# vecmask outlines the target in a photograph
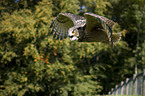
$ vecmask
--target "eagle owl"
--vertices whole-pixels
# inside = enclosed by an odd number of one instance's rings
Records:
[[[84,17],[69,13],[59,13],[56,18],[52,21],[50,27],[52,30],[51,29],[51,34],[53,34],[53,38],[59,40],[59,39],[61,40],[65,38],[70,37],[70,40],[78,40],[80,42],[109,42],[113,45],[114,42],[118,42],[121,38],[121,33],[112,33],[112,28],[115,23],[115,22],[112,21],[105,17],[91,13],[84,13]]]

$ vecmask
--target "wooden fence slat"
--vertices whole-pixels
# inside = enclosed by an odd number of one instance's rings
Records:
[[[133,74],[133,90],[132,91],[133,95],[137,95],[137,79],[136,78],[137,74]]]
[[[128,95],[129,85],[128,83],[129,79],[130,78],[126,78],[126,83],[125,81],[126,85],[126,94],[124,95]]]
[[[145,68],[143,71],[143,85],[142,88],[143,86],[142,91],[142,96],[145,96]]]
[[[121,81],[121,92],[120,92],[122,96],[123,94],[124,86],[123,88],[124,81]]]
[[[112,93],[109,91],[108,94],[109,95]]]
[[[114,96],[114,88],[111,88],[111,91]]]
[[[118,94],[118,88],[117,90],[118,86],[118,85],[115,86],[116,94],[117,96]]]

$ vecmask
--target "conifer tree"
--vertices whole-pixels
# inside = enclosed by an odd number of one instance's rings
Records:
[[[21,96],[26,95],[48,95],[79,96],[79,95],[86,96],[90,96],[98,94],[103,94],[108,92],[116,84],[120,83],[120,80],[124,80],[125,78],[129,76],[133,73],[132,69],[134,65],[135,60],[135,56],[132,52],[133,47],[130,46],[130,41],[134,39],[126,39],[129,35],[134,36],[129,33],[125,34],[127,32],[134,32],[130,30],[138,29],[139,27],[134,26],[137,22],[141,22],[140,29],[141,35],[144,29],[143,16],[137,16],[142,12],[144,15],[144,10],[140,11],[143,8],[142,5],[143,0],[139,0],[139,2],[132,0],[127,1],[117,0],[112,1],[108,0],[72,0],[74,1],[66,0],[39,0],[41,1],[33,0],[16,0],[19,2],[8,2],[5,0],[0,2],[1,6],[0,7],[1,12],[0,27],[0,89],[0,95],[4,96],[11,95],[16,95]],[[112,48],[108,44],[92,42],[93,43],[86,43],[74,41],[70,41],[69,38],[62,40],[63,41],[53,39],[49,34],[50,31],[49,28],[51,21],[55,18],[57,14],[63,12],[67,12],[81,15],[85,12],[90,12],[108,17],[109,19],[113,19],[117,23],[112,32],[121,32],[123,39]],[[139,54],[139,58],[144,58],[144,44],[141,37],[140,41],[141,41]],[[132,5],[126,10],[121,13],[122,8],[126,8],[125,3],[130,4],[130,1]],[[134,20],[135,24],[130,20],[124,21],[131,16]],[[141,67],[145,65],[141,61],[142,59],[138,62],[143,65],[139,66],[141,70]],[[119,1],[123,4],[119,8],[115,6],[120,5]],[[129,8],[133,9],[131,12]],[[141,2],[141,6],[137,6],[140,4]]]
[[[16,95],[20,96],[27,95],[61,95],[59,94],[66,95],[84,95],[95,94],[100,91],[101,87],[98,82],[93,80],[94,76],[86,74],[78,70],[77,66],[75,64],[78,60],[75,59],[82,59],[82,56],[87,56],[86,53],[92,53],[87,57],[91,58],[94,50],[85,50],[91,45],[83,44],[83,45],[76,42],[71,43],[68,39],[61,41],[54,40],[49,34],[49,29],[50,23],[53,18],[52,14],[57,14],[51,10],[58,6],[54,6],[55,3],[50,0],[43,0],[40,2],[32,9],[27,9],[25,8],[20,10],[16,10],[10,13],[8,12],[4,12],[0,15],[2,15],[2,20],[0,23],[1,30],[0,28],[0,47],[1,69],[2,69],[1,74],[1,85],[2,90],[0,94],[3,95]],[[69,12],[71,11],[75,13],[77,9],[78,5],[74,7],[74,11],[69,9],[69,1],[60,1],[60,11],[57,12],[65,12],[65,10]],[[83,52],[79,53],[73,54],[73,47],[73,43],[78,43],[74,47]],[[74,2],[70,2],[72,6],[77,4]],[[80,48],[76,46],[85,46]],[[79,58],[75,58],[77,54]]]

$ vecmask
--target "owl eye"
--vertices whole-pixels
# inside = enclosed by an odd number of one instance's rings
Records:
[[[75,34],[75,31],[73,31],[72,34]]]

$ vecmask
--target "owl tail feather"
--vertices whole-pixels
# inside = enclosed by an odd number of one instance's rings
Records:
[[[121,36],[121,33],[114,33],[112,34],[113,36],[113,41],[114,43],[118,42],[121,38],[122,34]]]

